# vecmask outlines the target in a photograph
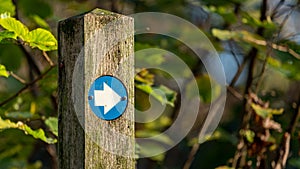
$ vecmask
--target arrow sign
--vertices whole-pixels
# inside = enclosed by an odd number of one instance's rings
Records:
[[[90,87],[87,98],[91,109],[94,114],[98,117],[105,120],[113,120],[121,116],[125,111],[127,107],[128,101],[128,94],[126,88],[122,82],[117,78],[112,76],[104,75],[105,76],[101,76],[94,80]]]
[[[121,96],[120,96],[111,88],[104,82],[103,85],[103,90],[94,90],[95,104],[95,106],[103,106],[104,108],[104,115],[108,113],[111,109],[121,101]]]

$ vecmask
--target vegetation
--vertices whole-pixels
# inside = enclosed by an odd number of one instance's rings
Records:
[[[228,86],[227,104],[221,123],[213,135],[206,137],[199,145],[198,135],[210,105],[220,94],[218,85],[207,73],[202,63],[185,44],[161,35],[136,35],[135,51],[153,47],[165,49],[175,54],[188,65],[198,83],[201,103],[199,116],[189,135],[169,151],[154,157],[138,159],[137,167],[142,169],[163,168],[205,169],[210,168],[226,169],[235,168],[286,168],[291,169],[300,168],[300,132],[299,127],[300,105],[300,42],[297,21],[299,14],[299,2],[295,0],[193,0],[165,0],[161,1],[145,0],[100,0],[75,0],[55,0],[51,1],[41,0],[0,0],[0,143],[0,169],[40,169],[57,168],[56,144],[57,140],[57,81],[58,77],[56,27],[59,20],[85,12],[97,7],[120,13],[127,14],[149,11],[164,12],[179,16],[191,22],[204,32],[217,50],[224,65]],[[176,118],[180,105],[181,93],[169,74],[160,70],[139,68],[135,77],[136,97],[136,109],[147,110],[150,106],[149,97],[162,105],[166,106],[163,114],[153,122],[136,124],[136,137],[148,137],[161,132],[170,127]],[[161,65],[173,62],[162,55],[156,54],[135,58],[148,64]],[[171,144],[171,139],[166,136],[161,140],[154,140],[158,143],[149,146],[149,150],[160,149],[162,144]],[[189,82],[186,82],[185,92],[189,93]],[[166,98],[157,93],[158,89],[165,94]],[[147,116],[141,112],[136,116]],[[137,152],[138,156],[148,152]]]

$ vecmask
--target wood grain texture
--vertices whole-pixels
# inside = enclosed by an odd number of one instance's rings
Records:
[[[67,19],[59,23],[59,95],[59,141],[58,145],[59,165],[59,169],[78,169],[82,168],[91,169],[128,169],[135,168],[134,153],[135,153],[134,138],[134,60],[133,56],[134,32],[133,19],[125,16],[98,9],[96,9],[85,14]],[[95,79],[103,75],[111,75],[116,77],[121,80],[127,89],[128,95],[128,105],[124,114],[115,120],[110,121],[106,121],[99,118],[92,112],[88,104],[88,91],[90,86]]]

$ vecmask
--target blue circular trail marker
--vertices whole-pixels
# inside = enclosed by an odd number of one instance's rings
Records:
[[[126,89],[122,82],[118,79],[112,76],[108,76],[106,75],[98,78],[94,81],[90,87],[88,94],[88,100],[90,107],[96,116],[102,119],[107,120],[111,120],[115,119],[119,117],[125,112],[128,102],[128,94]]]

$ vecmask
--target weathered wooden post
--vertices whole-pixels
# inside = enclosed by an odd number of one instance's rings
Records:
[[[133,56],[134,32],[133,18],[98,9],[96,9],[90,12],[64,20],[59,23],[59,89],[58,93],[59,97],[59,140],[58,144],[59,166],[60,169],[126,169],[135,168],[134,153],[134,60]],[[122,84],[125,89],[122,89]]]

